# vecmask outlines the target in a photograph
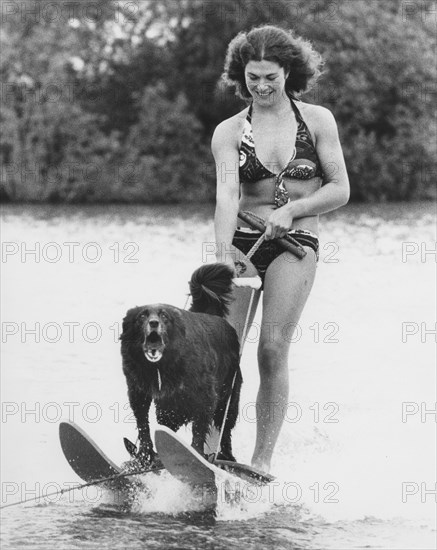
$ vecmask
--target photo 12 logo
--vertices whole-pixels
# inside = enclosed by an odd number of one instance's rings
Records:
[[[402,242],[402,263],[410,262],[413,260],[417,261],[418,260],[422,263],[432,261],[437,263],[437,242],[430,243],[409,241],[410,242]]]
[[[437,483],[435,482],[428,484],[428,486],[426,482],[407,481],[409,482],[402,482],[402,502],[405,503],[413,501],[415,502],[419,501],[424,504],[430,498],[437,503]]]
[[[257,423],[258,417],[274,419],[275,417],[283,419],[287,423],[297,423],[303,420],[306,422],[311,421],[315,424],[321,423],[326,424],[335,424],[341,422],[337,415],[340,411],[340,407],[338,403],[331,401],[324,403],[315,402],[304,406],[296,402],[289,402],[283,405],[278,402],[266,402],[262,404],[254,402],[249,402],[242,405],[238,420],[250,423]]]
[[[95,263],[107,259],[115,263],[139,263],[137,255],[140,249],[139,244],[135,242],[131,242],[123,243],[115,242],[103,248],[98,242],[63,242],[61,243],[53,241],[43,243],[39,242],[20,242],[10,241],[2,243],[1,259],[2,263],[9,263],[13,261],[24,263],[30,262],[35,263],[49,263],[53,264],[61,262],[72,263],[80,262]]]
[[[406,423],[412,420],[416,422],[420,421],[421,423],[432,422],[437,423],[437,403],[432,404],[424,402],[402,402],[402,423]]]
[[[14,1],[1,1],[1,11],[2,23],[13,21],[21,23],[61,23],[70,24],[75,27],[81,24],[95,24],[101,21],[113,20],[118,23],[122,22],[138,14],[140,8],[138,2],[121,0],[108,2],[61,0],[56,1],[48,0],[18,0]]]
[[[288,504],[301,504],[305,502],[321,503],[326,504],[336,504],[340,503],[339,495],[340,489],[339,483],[332,481],[316,481],[308,485],[304,485],[295,481],[285,481],[281,482],[273,480],[266,485],[249,483],[228,479],[217,483],[217,490],[218,501],[229,504],[241,503],[252,504],[260,502],[276,503],[280,502]],[[203,497],[206,502],[210,501],[210,486],[204,485]]]
[[[426,343],[429,336],[431,342],[433,341],[437,342],[437,323],[434,323],[434,325],[429,325],[424,322],[419,322],[409,321],[407,322],[402,322],[402,343],[407,343],[412,340],[416,341],[420,340],[421,343]]]
[[[5,507],[26,502],[34,501],[38,504],[42,502],[45,504],[50,504],[58,502],[63,498],[67,498],[69,503],[80,502],[85,502],[91,504],[95,504],[99,502],[104,494],[104,490],[100,484],[84,484],[80,485],[76,482],[69,482],[67,481],[60,483],[53,481],[49,481],[45,483],[36,482],[32,483],[28,482],[18,482],[4,481],[1,485],[1,505]],[[119,502],[123,502],[120,497],[121,495],[114,491],[114,498]]]
[[[401,10],[398,12],[401,16],[403,22],[416,21],[420,21],[423,23],[427,23],[436,22],[437,16],[437,3],[433,0],[416,0],[414,1],[405,1],[401,2]]]

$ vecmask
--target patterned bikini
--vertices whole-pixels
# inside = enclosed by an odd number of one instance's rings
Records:
[[[295,146],[292,156],[285,168],[276,174],[263,165],[256,154],[252,128],[252,104],[251,104],[244,124],[240,149],[239,175],[241,183],[254,183],[265,178],[275,178],[274,204],[278,208],[290,202],[290,198],[283,181],[284,177],[302,180],[306,180],[316,177],[323,177],[323,171],[309,130],[292,98],[289,98],[298,124]],[[264,241],[251,260],[257,268],[263,281],[268,266],[277,257],[283,253],[283,249],[274,241]],[[244,253],[247,253],[262,233],[246,228],[237,228],[234,235],[233,244]],[[289,234],[303,246],[308,246],[314,250],[318,260],[318,252],[319,246],[318,237],[313,232],[301,229],[289,230]]]

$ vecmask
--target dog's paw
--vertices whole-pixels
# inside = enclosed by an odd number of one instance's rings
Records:
[[[151,463],[150,468],[154,470],[159,470],[164,469],[164,466],[162,462],[159,458],[157,454],[156,453]]]
[[[140,465],[143,469],[148,469],[152,470],[163,469],[164,467],[161,460],[159,458],[157,453],[153,451],[147,453],[143,453],[140,451],[135,459]]]
[[[130,460],[122,463],[121,467],[122,471],[122,473],[134,473],[142,470],[143,468],[140,462],[135,458],[135,459]]]

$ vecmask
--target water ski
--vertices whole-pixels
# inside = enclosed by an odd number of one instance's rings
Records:
[[[181,439],[177,434],[168,428],[162,426],[155,430],[155,445],[159,456],[166,469],[175,477],[188,484],[194,487],[201,487],[207,490],[214,490],[217,484],[218,476],[223,475],[223,470],[230,474],[246,481],[266,484],[274,480],[273,476],[261,472],[249,466],[243,464],[227,461],[217,461],[210,463],[205,459],[188,444]]]
[[[64,454],[68,462],[77,475],[86,482],[109,478],[123,473],[123,470],[112,461],[105,454],[97,445],[79,426],[72,422],[61,422],[59,426],[59,434],[61,446]],[[100,483],[101,485],[113,491],[120,491],[125,492],[134,488],[138,488],[138,482],[132,478],[123,476],[112,480]]]
[[[233,475],[238,477],[243,480],[252,483],[263,484],[267,484],[275,480],[275,477],[272,475],[261,471],[248,465],[237,462],[231,461],[219,460],[215,460],[213,463],[221,469]]]

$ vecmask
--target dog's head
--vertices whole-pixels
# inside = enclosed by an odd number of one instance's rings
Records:
[[[180,333],[183,328],[181,322],[181,313],[177,308],[164,304],[154,304],[135,308],[128,311],[123,321],[123,331],[120,338],[124,344],[135,344],[141,346],[143,354],[147,360],[154,363],[160,361],[166,348],[175,340],[176,333]]]

